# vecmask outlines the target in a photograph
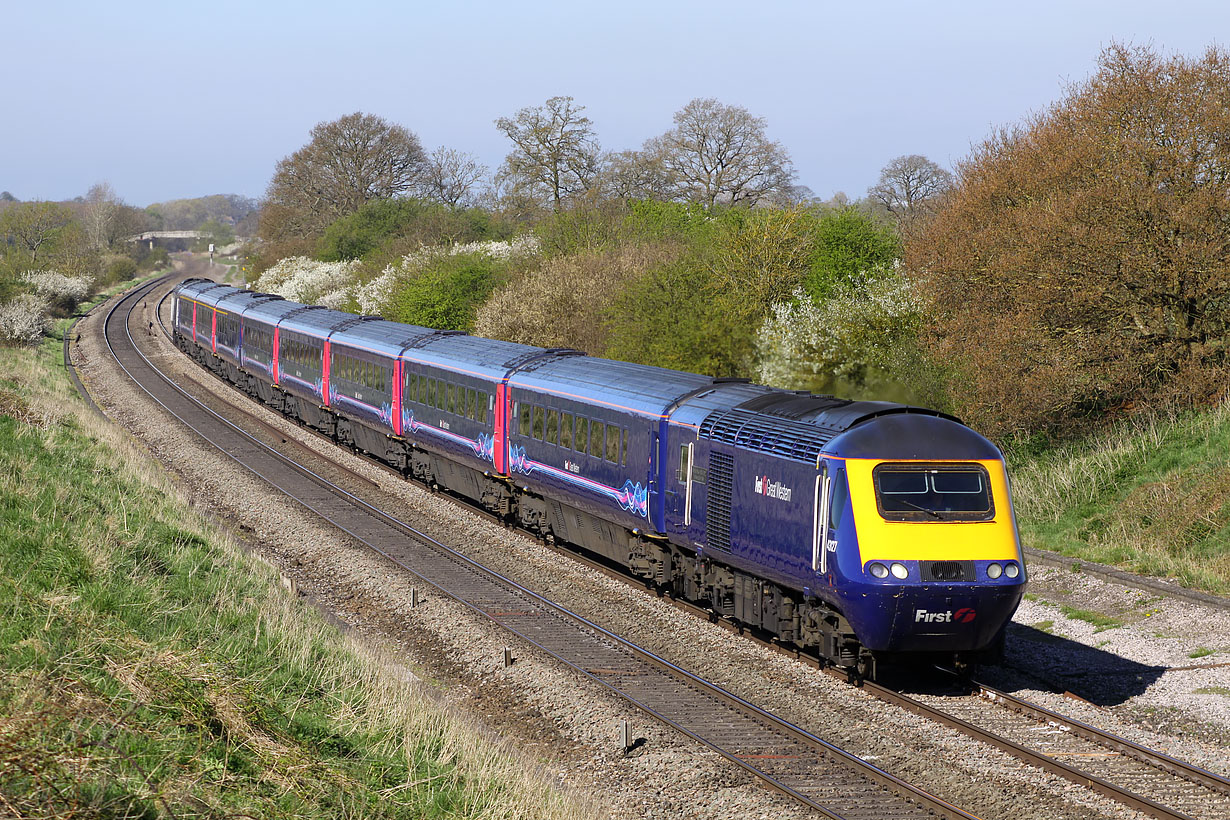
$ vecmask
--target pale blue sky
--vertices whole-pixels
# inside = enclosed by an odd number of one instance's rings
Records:
[[[555,95],[570,95],[587,108],[604,149],[629,149],[670,128],[672,114],[694,97],[715,97],[767,119],[769,135],[788,147],[803,183],[825,199],[837,191],[861,197],[892,157],[920,152],[949,168],[996,127],[1017,121],[1060,97],[1066,85],[1090,75],[1101,49],[1116,39],[1195,56],[1230,39],[1230,3],[1207,0],[1091,0],[1087,2],[786,2],[782,0],[566,2],[239,2],[181,3],[0,0],[0,187],[23,199],[70,199],[105,179],[132,205],[219,192],[261,196],[278,159],[302,147],[313,124],[360,110],[414,130],[429,150],[442,144],[473,153],[494,169],[509,148],[492,121]]]

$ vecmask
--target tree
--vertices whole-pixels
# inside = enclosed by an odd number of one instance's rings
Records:
[[[398,196],[410,191],[417,182],[425,160],[423,149],[417,137],[402,126],[391,124],[377,116],[357,112],[336,120],[317,124],[312,130],[310,143],[279,162],[267,191],[265,209],[271,219],[262,219],[261,234],[268,239],[317,236],[335,218],[354,212],[366,202]]]
[[[478,162],[473,155],[441,146],[431,153],[425,160],[418,188],[424,197],[441,203],[451,208],[466,207],[475,204],[477,187],[488,173],[488,167]]]
[[[765,134],[766,122],[739,106],[725,105],[711,98],[693,100],[674,115],[675,127],[661,136],[647,141],[644,149],[658,158],[671,182],[676,195],[683,199],[700,202],[710,209],[717,204],[754,205],[770,194],[790,188],[796,175],[787,151],[778,143],[770,141]]]
[[[857,208],[848,206],[840,208],[823,210],[818,217],[814,233],[810,272],[802,285],[812,296],[823,298],[836,286],[862,272],[878,268],[890,268],[899,257],[900,247],[897,236],[892,227],[879,224]]]
[[[896,157],[882,169],[878,183],[869,189],[868,195],[884,206],[897,220],[903,234],[916,230],[920,221],[932,213],[939,198],[951,189],[954,179],[951,173],[920,154]]]
[[[605,195],[623,200],[670,200],[673,192],[670,178],[659,155],[651,152],[629,150],[607,155],[603,164],[602,185]]]
[[[89,247],[95,250],[102,250],[110,247],[119,237],[116,233],[117,220],[124,203],[119,198],[109,183],[101,182],[92,186],[87,193],[83,213],[83,220]]]
[[[984,141],[958,168],[958,183],[920,234],[907,240],[905,258],[930,306],[933,353],[958,368],[951,388],[961,416],[995,434],[1072,429],[1092,418],[1146,409],[1164,401],[1197,402],[1223,396],[1230,363],[1230,143],[1230,55],[1212,47],[1200,59],[1162,58],[1149,49],[1112,45],[1101,54],[1096,73],[1047,110]]]
[[[543,106],[522,108],[513,118],[500,117],[495,122],[496,126],[515,146],[507,156],[498,176],[513,194],[549,206],[556,211],[570,198],[589,189],[599,171],[600,150],[589,118],[583,116],[584,106],[577,106],[570,95],[549,98]]]
[[[9,208],[0,215],[0,236],[29,255],[29,268],[38,270],[40,265],[40,253],[44,256],[68,230],[73,223],[74,217],[72,211],[66,206],[43,201],[20,204]]]

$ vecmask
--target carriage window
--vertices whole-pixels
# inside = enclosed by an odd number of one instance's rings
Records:
[[[576,419],[576,426],[574,440],[574,448],[577,452],[586,453],[588,446],[589,424],[589,420],[578,416]]]
[[[487,417],[489,397],[484,391],[477,391],[477,419],[478,423],[486,425],[487,421]]]
[[[533,423],[532,434],[534,439],[542,440],[544,432],[544,409],[540,406],[533,406]]]
[[[435,390],[436,384],[434,379],[426,378],[427,388],[427,396],[426,405],[432,408],[435,404]]]
[[[466,417],[472,420],[476,420],[476,394],[475,390],[471,388],[466,388]]]
[[[677,470],[677,480],[681,482],[686,482],[687,476],[688,446],[685,444],[681,445],[679,462]]]
[[[606,460],[614,464],[619,464],[620,436],[620,430],[612,426],[608,426],[606,440]]]
[[[436,379],[436,408],[443,411],[447,406],[447,391],[448,385],[442,380]]]
[[[594,420],[591,424],[591,436],[589,452],[591,456],[601,459],[603,455],[604,439],[604,423]]]
[[[573,416],[569,413],[562,413],[561,418],[559,438],[559,443],[561,447],[571,448],[573,441]]]
[[[531,406],[521,401],[519,405],[519,424],[520,434],[527,437],[530,435],[531,425]]]
[[[621,464],[626,467],[628,463],[628,447],[629,431],[625,429],[622,431],[621,452]]]
[[[406,394],[409,401],[414,401],[417,394],[418,379],[417,374],[412,373],[407,375],[407,381]]]
[[[980,465],[901,465],[883,464],[876,467],[873,473],[880,515],[888,520],[911,521],[985,521],[995,517],[987,471]]]
[[[553,444],[558,444],[559,424],[559,414],[557,410],[551,409],[547,411],[546,434],[546,442]]]

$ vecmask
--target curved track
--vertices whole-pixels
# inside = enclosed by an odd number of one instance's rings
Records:
[[[376,508],[264,444],[196,401],[162,374],[138,348],[127,321],[132,305],[158,285],[157,281],[128,294],[108,312],[103,324],[108,348],[130,378],[156,402],[228,456],[285,495],[428,584],[537,647],[666,724],[697,740],[751,773],[772,787],[831,818],[972,818],[967,813],[798,728],[632,644],[473,561]]]
[[[123,339],[113,351],[123,367],[154,399],[237,461],[251,451],[266,472],[244,464],[262,477],[278,469],[300,477],[286,486],[267,478],[280,490],[419,577],[681,731],[751,771],[772,786],[831,817],[969,816],[919,792],[873,767],[858,776],[862,784],[853,788],[844,766],[860,766],[851,756],[660,659],[449,550],[250,438],[223,447],[226,428],[234,435],[243,431],[214,415],[217,440],[192,421],[194,416],[209,413],[160,376],[153,379],[171,393],[164,402],[127,367],[153,369],[124,332],[132,352],[122,355]],[[985,742],[1027,762],[1087,787],[1152,816],[1174,820],[1230,817],[1230,781],[983,685],[974,697],[947,697],[928,703],[870,683],[868,693]],[[889,810],[877,800],[876,790],[886,790],[906,799],[898,809]],[[351,509],[322,513],[321,502],[330,495]],[[381,527],[394,531],[393,541],[419,542],[416,549],[386,543]],[[422,548],[449,556],[442,566],[425,558]],[[119,305],[106,318],[110,346],[112,317]],[[178,413],[167,403],[188,402]],[[346,474],[358,474],[329,459]],[[259,426],[275,429],[248,414]]]

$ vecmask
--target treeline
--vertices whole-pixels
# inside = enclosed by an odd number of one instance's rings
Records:
[[[259,285],[300,298],[406,321],[717,375],[745,376],[786,387],[923,402],[955,413],[998,439],[1069,434],[1123,415],[1220,400],[1230,365],[1225,332],[1230,318],[1230,122],[1230,57],[1216,47],[1195,60],[1116,44],[1102,54],[1097,72],[1046,110],[989,137],[950,173],[920,155],[893,159],[863,200],[820,202],[797,185],[787,149],[767,138],[765,122],[739,107],[697,99],[676,113],[673,127],[635,151],[603,152],[582,106],[563,96],[495,122],[512,146],[502,166],[490,177],[467,156],[443,147],[427,156],[411,132],[364,113],[317,126],[308,145],[278,164],[260,219]]]

